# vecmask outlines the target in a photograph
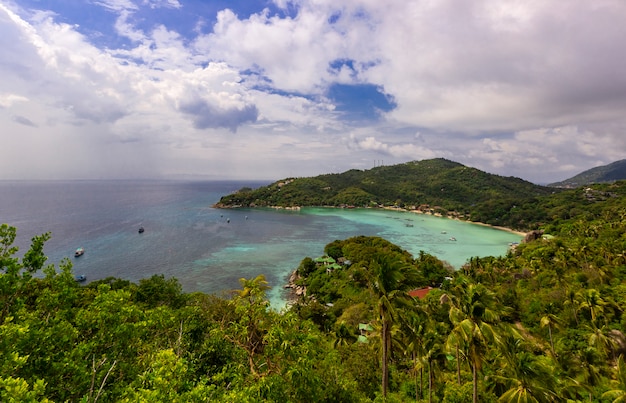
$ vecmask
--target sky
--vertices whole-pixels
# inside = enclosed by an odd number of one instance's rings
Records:
[[[585,170],[626,158],[626,1],[618,0],[211,0],[0,0],[0,179],[254,179],[267,180],[318,175],[433,158],[445,158],[498,175],[513,176],[541,184],[563,180]]]

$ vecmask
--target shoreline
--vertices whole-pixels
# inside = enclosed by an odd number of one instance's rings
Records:
[[[507,227],[497,226],[479,222],[467,221],[467,222],[478,225],[496,229],[515,234],[524,237],[528,234],[528,232],[524,232],[511,229]]]
[[[445,216],[441,214],[422,211],[420,210],[412,210],[404,208],[396,207],[379,207],[382,209],[392,211],[403,212],[407,212],[415,214],[431,215],[432,216],[445,218],[469,223],[500,230],[518,235],[524,238],[529,232],[518,231],[507,227],[497,226],[480,222],[466,220],[462,220],[456,216],[452,215]]]
[[[418,209],[409,209],[397,207],[383,206],[379,206],[377,207],[358,207],[361,208],[370,208],[401,212],[406,212],[415,214],[432,215],[430,216],[445,218],[496,229],[524,237],[530,232],[527,232],[516,230],[506,227],[493,225],[475,221],[465,220],[459,218],[458,214],[452,214],[444,215],[439,213],[435,213]],[[245,207],[241,205],[226,206],[226,205],[220,203],[216,203],[210,207],[219,209],[256,208],[266,208],[276,210],[299,211],[303,208],[320,208],[343,209],[347,207],[327,206],[290,206],[286,207],[280,206],[266,206],[262,207],[254,206],[249,206]]]

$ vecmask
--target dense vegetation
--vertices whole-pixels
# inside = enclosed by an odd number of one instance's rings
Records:
[[[339,174],[322,175],[312,178],[289,178],[255,190],[247,189],[222,197],[217,207],[242,207],[345,206],[368,207],[391,206],[468,218],[474,221],[487,222],[491,219],[502,218],[504,214],[509,213],[518,206],[533,204],[537,197],[553,194],[555,189],[535,185],[517,178],[494,175],[444,159],[434,159],[389,166],[383,166],[364,171],[354,170]]]
[[[559,189],[537,186],[520,179],[493,175],[443,159],[436,159],[385,167],[381,167],[368,171],[352,171],[335,175],[324,175],[314,178],[301,178],[278,182],[255,190],[247,189],[223,197],[217,207],[307,206],[393,206],[430,213],[436,213],[483,223],[525,231],[541,228],[552,230],[561,222],[575,217],[593,219],[603,214],[606,208],[622,204],[626,191],[626,182],[622,181],[572,189]]]
[[[19,259],[13,244],[16,228],[0,225],[0,402],[56,401],[109,402],[279,401],[294,402],[323,401],[556,402],[618,402],[626,399],[626,315],[626,183],[614,183],[555,194],[538,202],[547,223],[541,225],[554,236],[521,244],[504,257],[472,258],[460,271],[452,272],[435,257],[422,253],[415,257],[380,237],[357,237],[328,243],[323,260],[305,256],[297,270],[296,285],[307,290],[283,313],[270,310],[265,295],[267,285],[262,275],[241,282],[241,289],[226,297],[183,292],[177,280],[157,276],[135,283],[109,278],[82,286],[75,282],[69,260],[56,267],[46,264],[44,249],[47,234],[33,238],[32,247]],[[408,291],[432,286],[425,298],[411,298]]]
[[[269,310],[265,294],[266,284],[262,276],[252,280],[242,280],[242,288],[229,299],[200,294],[184,294],[177,280],[156,276],[135,284],[115,279],[97,281],[83,287],[74,281],[69,260],[58,269],[51,265],[46,266],[42,251],[47,235],[35,237],[30,250],[20,259],[15,257],[16,249],[12,247],[16,229],[3,224],[0,231],[0,402],[37,402],[42,401],[69,402],[200,402],[213,401],[236,402],[275,401],[355,401],[364,396],[343,366],[338,352],[328,350],[327,336],[292,312],[279,313]]]

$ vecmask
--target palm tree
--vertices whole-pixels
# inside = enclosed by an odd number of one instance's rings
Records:
[[[421,400],[423,395],[423,372],[422,358],[425,353],[424,349],[427,326],[426,323],[428,318],[419,314],[418,312],[411,312],[408,316],[406,323],[406,328],[404,334],[406,336],[407,340],[404,350],[406,354],[410,355],[413,362],[413,368],[415,380],[415,392],[417,400]]]
[[[593,401],[593,388],[600,384],[602,380],[601,369],[604,363],[597,350],[593,347],[589,347],[579,352],[579,362],[580,366],[578,367],[579,377],[582,385],[585,385],[588,390],[589,397],[589,401]]]
[[[466,355],[472,371],[473,393],[473,403],[478,402],[478,373],[482,368],[483,360],[489,347],[500,340],[496,324],[499,320],[501,308],[495,298],[495,294],[481,284],[475,284],[467,281],[464,287],[455,287],[451,296],[451,304],[449,317],[454,327],[448,339],[448,345],[454,347],[458,354],[459,344],[463,343]]]
[[[519,402],[545,402],[558,401],[558,397],[554,390],[555,381],[551,371],[553,368],[550,364],[546,356],[537,356],[528,352],[523,352],[515,356],[516,359],[511,362],[512,366],[509,368],[510,376],[503,378],[509,381],[510,388],[506,392],[501,395],[499,401],[508,403]]]
[[[560,319],[555,315],[550,313],[546,313],[540,320],[540,327],[548,327],[551,350],[553,356],[556,356],[553,339],[553,328],[558,328],[560,325]]]
[[[604,307],[606,303],[601,296],[599,291],[595,289],[586,289],[588,290],[583,290],[578,294],[579,300],[579,309],[589,311],[591,318],[592,323],[595,324],[598,316],[604,312]]]
[[[247,299],[251,303],[256,302],[265,298],[265,291],[271,288],[268,284],[268,282],[263,274],[259,274],[256,278],[252,279],[240,278],[239,281],[242,287],[242,290],[236,290],[235,292],[239,298],[243,299]]]
[[[500,397],[499,401],[508,403],[517,402],[548,402],[557,400],[556,388],[557,380],[553,374],[555,368],[549,357],[536,355],[526,350],[522,339],[517,335],[509,335],[503,338],[502,349],[503,365],[494,379],[508,388]]]
[[[605,325],[598,327],[593,324],[590,326],[584,326],[589,332],[588,340],[589,346],[594,347],[597,351],[602,357],[609,357],[614,360],[615,358],[616,341],[609,335],[610,329]]]
[[[432,403],[432,398],[435,382],[435,375],[437,368],[442,367],[446,361],[446,357],[443,347],[447,330],[444,325],[429,318],[427,308],[418,305],[415,309],[408,312],[407,319],[404,324],[404,335],[407,341],[404,347],[405,353],[411,355],[415,377],[415,387],[416,397],[419,402],[423,397],[423,382],[424,370],[427,369],[428,381],[428,401]]]
[[[335,326],[334,339],[332,344],[335,349],[341,346],[346,346],[356,341],[357,337],[353,333],[350,327],[343,321]]]
[[[263,337],[265,332],[264,323],[268,323],[263,319],[267,313],[266,309],[269,303],[265,298],[265,291],[270,288],[264,276],[262,274],[253,279],[240,278],[240,283],[243,289],[235,291],[236,297],[229,302],[233,304],[236,313],[241,316],[241,323],[234,322],[231,333],[233,337],[232,341],[242,347],[247,353],[250,370],[255,376],[259,376],[256,360],[257,355],[263,350]]]
[[[407,292],[417,282],[417,270],[409,264],[404,256],[398,253],[390,252],[380,252],[370,263],[370,286],[376,295],[378,312],[381,323],[382,367],[382,387],[383,397],[386,397],[388,389],[388,367],[391,351],[391,327],[397,319],[396,307],[412,305],[412,299]]]
[[[449,333],[446,343],[446,348],[450,351],[454,350],[457,370],[457,381],[460,387],[462,383],[461,376],[461,350],[463,346],[463,341],[459,333],[454,331]],[[463,289],[469,281],[467,277],[457,277],[452,284],[452,287],[449,294],[442,295],[441,299],[442,303],[450,303],[452,299],[451,296],[461,294]],[[454,307],[450,304],[450,305],[449,311]]]
[[[428,369],[428,402],[432,403],[432,396],[434,388],[435,374],[436,368],[443,366],[446,360],[446,356],[444,350],[443,342],[441,335],[435,330],[434,326],[425,333],[424,355],[422,357],[422,365]]]
[[[564,308],[568,306],[569,310],[574,318],[577,326],[579,325],[579,321],[577,313],[578,312],[577,308],[578,302],[577,298],[578,294],[576,293],[574,289],[570,288],[565,292]]]
[[[620,356],[618,360],[617,367],[615,374],[615,379],[611,381],[611,384],[614,388],[606,392],[602,396],[603,398],[607,398],[614,399],[613,402],[614,403],[626,402],[626,367],[623,356]]]

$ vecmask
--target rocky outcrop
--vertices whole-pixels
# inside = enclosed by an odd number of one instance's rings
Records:
[[[295,269],[290,276],[288,282],[284,287],[286,289],[290,289],[289,298],[290,300],[294,300],[306,296],[306,287],[296,284],[296,282],[301,278]]]
[[[532,231],[527,233],[523,240],[524,244],[525,243],[531,242],[535,240],[540,239],[543,237],[544,231],[542,230],[534,230]]]

